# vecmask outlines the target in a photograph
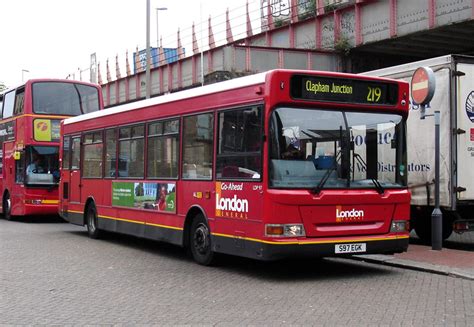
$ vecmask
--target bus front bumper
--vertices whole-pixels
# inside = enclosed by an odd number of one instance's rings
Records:
[[[349,239],[343,238],[327,240],[283,241],[270,241],[240,238],[227,237],[220,235],[213,235],[214,245],[215,252],[222,252],[231,254],[242,255],[247,257],[266,261],[270,261],[288,258],[303,257],[345,257],[358,254],[389,254],[407,252],[409,241],[409,235],[393,235],[374,237]]]
[[[58,215],[58,208],[59,200],[49,200],[41,199],[43,200],[26,199],[23,204],[24,210],[23,215]]]

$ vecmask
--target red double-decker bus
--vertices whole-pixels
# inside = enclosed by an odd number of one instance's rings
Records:
[[[18,87],[7,90],[3,95],[3,102],[0,106],[1,111],[0,130],[0,189],[2,197],[1,206],[3,215],[7,219],[17,216],[57,214],[58,208],[59,158],[60,121],[68,117],[96,111],[103,107],[101,92],[97,85],[81,82],[67,80],[45,79],[30,80]]]
[[[407,179],[405,122],[408,114],[408,85],[401,81],[338,73],[305,71],[275,70],[269,72],[167,95],[65,120],[62,126],[62,167],[60,189],[60,215],[73,224],[87,225],[88,234],[95,239],[104,230],[173,243],[187,248],[199,264],[211,264],[217,252],[265,260],[272,260],[296,255],[329,256],[359,253],[390,253],[406,251],[408,244],[410,194],[407,188]]]

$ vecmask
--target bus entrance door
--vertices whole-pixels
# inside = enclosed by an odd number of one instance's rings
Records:
[[[70,202],[77,203],[81,203],[81,178],[80,163],[81,153],[80,148],[81,150],[80,143],[80,137],[72,138],[71,151],[71,159],[70,182]]]

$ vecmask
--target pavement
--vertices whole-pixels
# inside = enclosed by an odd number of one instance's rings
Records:
[[[451,276],[458,277],[470,280],[474,280],[474,251],[470,251],[448,248],[444,248],[441,250],[432,250],[431,246],[416,244],[410,244],[407,252],[391,255],[362,255],[352,256],[356,260],[404,268]]]

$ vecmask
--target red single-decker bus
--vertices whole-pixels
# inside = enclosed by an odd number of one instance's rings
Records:
[[[217,252],[265,260],[273,260],[298,255],[329,256],[363,253],[390,253],[406,251],[408,246],[410,193],[407,189],[406,145],[405,125],[408,113],[408,84],[400,81],[339,73],[307,71],[276,70],[167,95],[65,120],[62,125],[62,167],[60,189],[60,215],[73,224],[86,225],[90,236],[96,238],[105,230],[173,243],[187,248],[199,264],[211,264]]]

